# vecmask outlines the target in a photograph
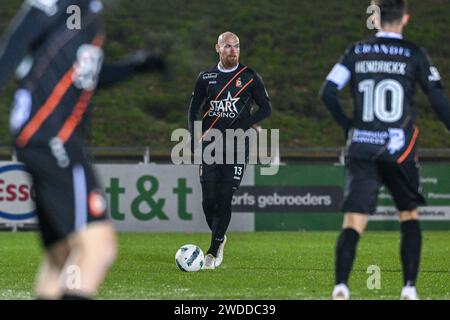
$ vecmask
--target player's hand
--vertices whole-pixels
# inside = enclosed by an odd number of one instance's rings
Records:
[[[262,128],[260,125],[255,125],[257,124],[253,125],[252,124],[252,128],[256,130],[258,133],[261,132]]]
[[[140,50],[135,52],[132,59],[135,65],[138,72],[166,72],[167,68],[166,61],[162,54],[154,53],[144,50]]]

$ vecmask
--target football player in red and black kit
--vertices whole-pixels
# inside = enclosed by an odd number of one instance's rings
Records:
[[[39,299],[87,299],[94,296],[106,273],[116,256],[116,238],[112,224],[107,217],[107,201],[102,193],[102,189],[89,162],[84,145],[87,109],[96,88],[112,84],[136,72],[151,70],[163,66],[162,60],[142,51],[117,64],[103,64],[103,52],[102,47],[105,37],[100,17],[104,5],[98,0],[26,0],[0,44],[0,91],[15,73],[18,83],[10,124],[18,159],[25,163],[32,176],[35,190],[37,212],[45,254],[37,280],[36,293]],[[67,12],[73,12],[74,5],[79,9],[81,26],[69,27]],[[68,276],[78,278],[69,286]]]
[[[418,207],[426,203],[419,191],[420,187],[418,163],[416,152],[419,130],[415,123],[416,112],[415,101],[415,87],[418,82],[437,114],[450,131],[450,105],[442,90],[439,72],[429,59],[424,49],[402,38],[402,31],[409,19],[406,0],[375,0],[371,2],[380,8],[381,16],[376,20],[381,29],[373,38],[353,44],[347,51],[339,63],[334,66],[323,86],[321,92],[322,99],[337,122],[341,125],[347,136],[346,161],[346,183],[342,210],[345,214],[342,230],[336,245],[336,284],[332,295],[333,299],[348,299],[350,295],[347,284],[356,251],[358,241],[365,229],[368,221],[368,214],[375,213],[379,189],[384,184],[389,190],[400,213],[401,243],[400,247],[404,286],[401,293],[401,299],[418,299],[415,285],[419,269],[421,242]],[[349,81],[354,104],[353,117],[349,118],[344,112],[338,100],[338,93]]]
[[[257,123],[270,116],[272,108],[270,100],[261,77],[253,70],[239,63],[240,47],[239,37],[230,32],[225,32],[219,36],[216,50],[219,55],[220,60],[217,65],[199,74],[192,97],[189,110],[189,125],[192,139],[194,139],[194,122],[198,119],[202,120],[202,150],[217,142],[214,138],[210,139],[211,129],[218,129],[225,136],[225,129],[237,129],[248,130]],[[203,199],[202,204],[207,223],[212,232],[211,245],[206,254],[204,269],[214,269],[222,264],[223,256],[223,249],[227,239],[225,235],[231,219],[231,204],[233,195],[241,183],[248,160],[249,141],[242,146],[229,146],[224,140],[221,157],[216,153],[217,159],[222,158],[223,162],[219,160],[209,164],[204,158],[200,168],[200,176]],[[233,161],[226,161],[227,153],[234,153]],[[259,108],[255,113],[250,109],[254,101]]]

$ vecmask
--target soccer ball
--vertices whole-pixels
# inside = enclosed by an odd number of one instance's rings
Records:
[[[198,271],[203,268],[204,262],[204,256],[203,252],[199,246],[191,244],[186,244],[181,247],[177,252],[175,256],[175,262],[179,269],[185,272],[193,272]]]

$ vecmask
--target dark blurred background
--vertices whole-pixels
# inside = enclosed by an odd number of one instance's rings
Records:
[[[218,59],[213,46],[222,31],[232,31],[239,35],[241,42],[241,62],[253,68],[262,75],[273,102],[274,112],[271,118],[261,124],[266,128],[279,128],[282,148],[294,149],[302,147],[337,147],[343,144],[343,135],[318,98],[319,87],[332,67],[351,43],[374,34],[376,30],[368,30],[366,26],[368,1],[357,0],[331,1],[320,0],[274,1],[249,0],[243,1],[221,1],[173,0],[165,1],[143,0],[105,0],[105,19],[108,35],[106,47],[106,61],[113,61],[139,48],[151,48],[156,51],[166,52],[171,72],[166,75],[140,75],[112,90],[98,93],[93,102],[90,146],[132,147],[150,146],[153,150],[169,151],[173,143],[169,141],[171,133],[175,128],[187,128],[187,112],[191,94],[197,76],[200,71],[217,63]],[[450,0],[409,0],[410,22],[404,33],[406,38],[425,47],[441,74],[446,92],[449,97],[450,55]],[[425,96],[421,92],[418,97],[418,125],[422,128],[420,146],[428,148],[450,148],[450,136],[434,114]],[[0,98],[0,146],[10,144],[8,118],[14,87],[12,83]],[[2,0],[0,11],[0,29],[2,34],[21,4],[21,0]],[[348,90],[343,90],[342,95],[347,111],[352,107]]]

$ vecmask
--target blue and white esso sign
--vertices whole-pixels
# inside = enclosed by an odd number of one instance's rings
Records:
[[[22,164],[16,163],[9,163],[4,165],[0,165],[0,222],[23,222],[35,219],[35,204],[32,196],[33,192],[32,179],[30,174],[26,171],[26,167]]]

